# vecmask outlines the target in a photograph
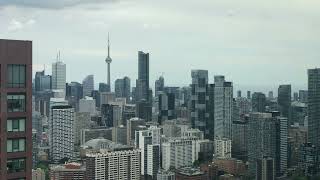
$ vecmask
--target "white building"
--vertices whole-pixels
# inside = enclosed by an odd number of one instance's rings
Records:
[[[84,98],[79,100],[79,112],[88,112],[92,115],[94,115],[96,112],[96,105],[95,100],[91,97],[85,96]]]
[[[51,159],[54,163],[58,163],[61,159],[66,158],[73,158],[74,146],[74,130],[75,114],[75,110],[71,106],[67,105],[67,103],[64,99],[60,98],[50,98],[50,107],[49,130],[49,135],[50,155]]]
[[[94,75],[89,75],[87,76],[86,76],[82,82],[83,86],[83,96],[91,96],[91,94],[94,89]]]
[[[112,179],[116,180],[121,179],[140,180],[140,149],[131,149],[126,148],[122,149],[119,149],[115,151],[109,150],[101,150],[97,153],[86,153],[86,162],[88,179],[110,180]]]
[[[226,138],[216,138],[214,141],[214,152],[215,150],[214,157],[217,158],[231,158],[231,140]]]
[[[66,64],[60,61],[58,61],[52,64],[52,89],[57,90],[63,90],[64,93],[66,93]]]
[[[149,129],[136,131],[135,136],[135,144],[137,149],[138,147],[141,151],[141,175],[145,175],[145,176],[149,175],[153,177],[157,175],[156,174],[160,168],[160,148],[161,132],[161,128],[159,128],[155,126],[152,126],[148,128]]]

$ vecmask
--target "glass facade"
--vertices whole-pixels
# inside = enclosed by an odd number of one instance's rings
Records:
[[[25,112],[26,108],[26,98],[25,100],[26,96],[23,94],[8,94],[7,97],[7,104],[8,112]]]
[[[10,64],[6,67],[8,68],[7,75],[7,86],[10,88],[24,88],[26,84],[26,65]]]

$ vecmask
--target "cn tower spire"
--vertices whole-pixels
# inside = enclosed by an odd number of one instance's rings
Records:
[[[109,32],[108,34],[108,48],[107,46],[108,50],[108,54],[106,59],[105,60],[106,64],[107,62],[107,83],[109,87],[110,92],[111,90],[110,75],[110,65],[112,61],[111,57],[110,56],[110,43]]]

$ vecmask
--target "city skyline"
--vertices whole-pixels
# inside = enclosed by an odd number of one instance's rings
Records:
[[[61,59],[67,66],[67,81],[81,81],[86,75],[93,74],[96,82],[107,82],[106,75],[106,66],[104,60],[107,55],[106,43],[108,30],[112,37],[112,55],[114,60],[112,64],[111,83],[125,75],[133,80],[137,78],[138,72],[133,67],[137,67],[137,52],[141,50],[150,54],[150,82],[153,89],[153,83],[160,75],[164,74],[166,85],[185,86],[191,84],[189,75],[192,69],[204,69],[209,71],[209,82],[213,82],[214,75],[224,75],[234,83],[234,89],[251,90],[258,86],[264,93],[270,90],[276,91],[279,84],[292,84],[293,91],[307,88],[307,69],[316,67],[319,56],[316,51],[319,41],[317,34],[319,27],[315,20],[319,14],[316,8],[319,2],[284,1],[275,3],[275,1],[260,3],[248,0],[236,3],[230,0],[221,2],[217,1],[204,1],[200,4],[195,1],[184,1],[183,6],[179,6],[183,1],[176,1],[169,4],[165,1],[157,2],[150,2],[142,0],[130,1],[77,1],[73,2],[61,0],[53,2],[32,0],[24,3],[19,3],[15,1],[4,1],[0,3],[1,36],[10,39],[29,39],[33,41],[34,48],[33,55],[34,62],[33,71],[43,70],[43,64],[46,64],[46,73],[51,74],[51,65],[55,60],[55,54],[61,49]]]

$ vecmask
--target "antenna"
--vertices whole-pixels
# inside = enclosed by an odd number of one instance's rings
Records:
[[[59,61],[61,61],[60,56],[60,51],[59,49],[58,55]]]
[[[109,31],[108,34],[108,57],[110,57],[110,40]]]
[[[45,67],[46,69],[45,65],[46,64],[43,64],[44,72],[45,74]]]

